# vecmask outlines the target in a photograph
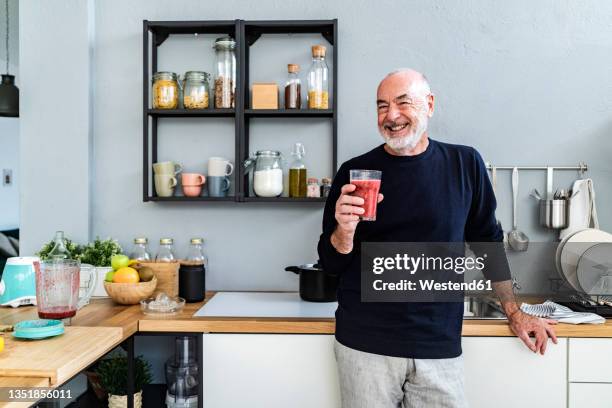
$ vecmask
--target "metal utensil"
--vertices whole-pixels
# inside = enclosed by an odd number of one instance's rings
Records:
[[[496,198],[497,180],[497,167],[493,165],[491,165],[491,179],[492,183],[493,193]],[[497,225],[499,229],[499,230],[503,231],[503,229],[501,223],[499,219],[497,219]],[[503,236],[504,242],[507,241],[507,237],[504,233]]]
[[[519,181],[518,172],[518,168],[514,166],[512,173],[512,181],[513,203],[513,229],[508,234],[508,241],[511,248],[516,251],[526,251],[528,247],[529,242],[529,238],[522,232],[517,229],[517,209],[518,187]]]

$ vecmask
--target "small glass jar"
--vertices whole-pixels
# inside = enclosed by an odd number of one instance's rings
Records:
[[[200,71],[189,71],[185,73],[183,85],[183,107],[186,109],[205,109],[209,107],[209,80],[210,76],[208,73]]]
[[[301,109],[301,82],[298,75],[299,69],[299,64],[288,64],[288,77],[287,81],[285,85],[285,109]]]
[[[253,189],[255,194],[260,197],[277,197],[281,195],[283,191],[283,182],[282,157],[280,151],[265,150],[255,152],[257,156],[247,159],[244,163],[245,168],[248,173],[254,166],[253,183]]]
[[[320,187],[318,183],[318,179],[316,178],[308,178],[307,183],[307,197],[312,198],[318,198],[321,196],[320,193]]]
[[[235,51],[236,43],[232,37],[221,37],[216,40],[214,45],[216,61],[215,66],[214,107],[225,109],[235,107],[236,68],[236,60]]]
[[[174,262],[176,259],[175,254],[174,256],[173,239],[171,238],[161,238],[160,241],[160,245],[158,251],[155,258],[155,262]]]
[[[326,177],[322,178],[322,183],[320,187],[321,195],[321,197],[327,198],[331,189],[331,179]]]
[[[179,87],[177,75],[172,72],[158,72],[153,75],[152,84],[152,103],[153,109],[177,109],[179,98]]]
[[[148,243],[148,239],[144,237],[134,238],[134,244],[133,249],[130,255],[130,258],[139,261],[150,261],[150,255],[147,247]]]

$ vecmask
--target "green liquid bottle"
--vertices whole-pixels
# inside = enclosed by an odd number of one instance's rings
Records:
[[[295,158],[290,167],[289,172],[289,197],[294,198],[302,198],[307,196],[307,170],[305,165],[302,160],[305,154],[305,150],[302,143],[295,143],[292,154]]]

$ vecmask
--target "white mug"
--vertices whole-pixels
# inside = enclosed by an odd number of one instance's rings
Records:
[[[233,171],[233,164],[227,159],[220,157],[210,157],[208,163],[208,176],[219,176],[223,177],[231,175]]]

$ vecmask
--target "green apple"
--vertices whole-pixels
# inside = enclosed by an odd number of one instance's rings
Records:
[[[128,256],[121,254],[117,255],[112,256],[111,261],[111,265],[114,271],[116,271],[121,268],[126,267],[129,265],[130,260]]]
[[[114,281],[113,280],[114,274],[116,272],[112,271],[108,271],[105,276],[105,281],[110,282]]]

